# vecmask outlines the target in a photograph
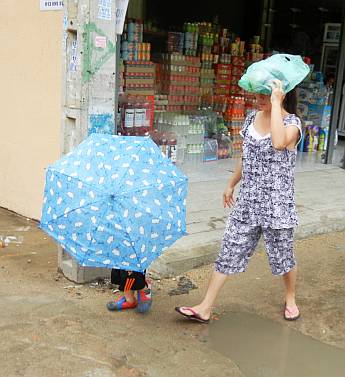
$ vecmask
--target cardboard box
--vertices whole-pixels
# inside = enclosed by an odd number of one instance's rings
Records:
[[[154,78],[134,78],[130,77],[125,79],[126,86],[140,85],[142,84],[152,86],[154,86],[155,82]]]
[[[329,127],[331,115],[332,107],[328,105],[327,106],[323,105],[308,104],[308,114],[307,119],[308,121],[312,121],[315,126],[318,126],[322,128],[327,128]]]
[[[150,73],[154,74],[155,72],[155,67],[154,63],[145,61],[146,62],[126,62],[125,67],[125,73]]]

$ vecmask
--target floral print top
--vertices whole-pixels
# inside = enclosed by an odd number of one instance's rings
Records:
[[[274,229],[291,228],[298,224],[294,195],[294,175],[297,153],[297,149],[293,150],[278,150],[273,147],[271,137],[257,140],[249,134],[248,127],[255,121],[256,110],[248,115],[245,121],[241,132],[243,139],[242,176],[240,190],[231,216],[249,225],[256,226],[269,227]],[[283,120],[285,127],[292,126],[298,127],[301,133],[301,121],[295,114],[288,114]]]

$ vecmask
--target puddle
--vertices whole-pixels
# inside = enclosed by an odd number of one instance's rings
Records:
[[[345,377],[345,350],[327,345],[290,328],[286,325],[274,322],[249,313],[232,313],[211,324],[209,328],[210,346],[216,351],[232,360],[246,377]]]

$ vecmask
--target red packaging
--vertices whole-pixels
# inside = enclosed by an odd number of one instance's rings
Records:
[[[237,95],[244,95],[245,93],[244,89],[243,89],[237,85],[231,85],[230,88],[230,94]]]
[[[245,60],[246,61],[245,57],[241,56],[232,56],[232,64],[236,66],[243,66],[244,68],[245,64]]]
[[[243,75],[245,71],[245,67],[239,66],[233,66],[232,69],[232,74],[234,75],[238,75],[242,76]]]

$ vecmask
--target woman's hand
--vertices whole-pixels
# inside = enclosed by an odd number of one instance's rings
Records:
[[[272,80],[270,84],[270,85],[272,88],[271,99],[271,103],[274,104],[278,104],[281,106],[285,97],[283,90],[282,83],[280,80]]]
[[[234,187],[228,185],[223,194],[223,202],[224,208],[228,207],[229,208],[234,205],[234,200],[233,196],[234,192]]]

